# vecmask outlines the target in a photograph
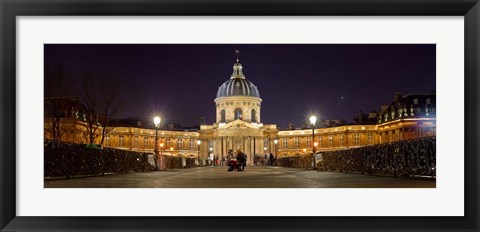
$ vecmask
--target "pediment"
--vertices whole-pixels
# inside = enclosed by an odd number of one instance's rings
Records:
[[[259,127],[250,123],[243,121],[239,119],[238,119],[236,120],[235,120],[226,124],[221,127],[223,129],[240,129],[244,128],[251,129],[258,129]]]

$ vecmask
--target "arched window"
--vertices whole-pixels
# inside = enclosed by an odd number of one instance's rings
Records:
[[[427,98],[426,100],[426,104],[431,104],[431,102],[430,98]]]
[[[418,99],[416,97],[413,101],[415,106],[416,105],[418,104]]]
[[[236,108],[234,112],[234,117],[235,121],[237,119],[242,119],[242,110],[240,108]]]
[[[256,113],[255,109],[252,109],[251,112],[251,122],[257,122],[256,117]]]
[[[226,118],[225,113],[225,109],[222,109],[221,112],[220,122],[224,122],[223,123],[226,121],[225,116]]]

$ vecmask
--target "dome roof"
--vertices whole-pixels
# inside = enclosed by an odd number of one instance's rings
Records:
[[[253,83],[248,80],[244,78],[235,78],[228,80],[221,85],[218,89],[216,98],[231,96],[248,96],[260,98],[260,95],[257,87]]]
[[[223,83],[218,89],[216,98],[231,96],[249,96],[253,97],[260,98],[260,95],[257,87],[253,83],[246,79],[242,69],[243,69],[238,57],[238,49],[237,52],[237,57],[236,62],[233,67],[233,72],[230,79]]]

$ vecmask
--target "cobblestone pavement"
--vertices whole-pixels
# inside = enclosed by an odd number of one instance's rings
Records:
[[[204,167],[154,172],[122,174],[107,175],[103,176],[44,181],[44,188],[435,188],[436,184],[435,180],[426,180],[398,178],[350,174],[329,172],[277,167],[249,166],[242,172],[227,172],[227,167],[223,166],[219,167]]]

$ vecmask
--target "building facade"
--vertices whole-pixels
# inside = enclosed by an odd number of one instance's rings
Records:
[[[206,158],[210,153],[221,159],[239,149],[248,155],[248,163],[252,164],[255,155],[263,156],[272,153],[277,157],[311,154],[315,143],[317,152],[345,149],[419,138],[436,135],[436,114],[435,93],[419,95],[413,95],[401,96],[398,92],[390,105],[382,107],[379,114],[375,112],[365,115],[360,112],[354,122],[349,124],[330,123],[314,130],[316,134],[312,135],[312,128],[300,129],[279,130],[277,124],[264,124],[261,118],[261,108],[262,100],[257,86],[247,79],[243,72],[243,67],[238,58],[233,66],[233,71],[229,79],[219,86],[214,102],[216,109],[216,122],[210,125],[203,124],[196,130],[187,130],[161,129],[158,133],[158,148],[160,153],[168,155]],[[102,146],[141,152],[153,152],[155,147],[155,128],[143,126],[139,124],[114,125],[104,139]],[[60,119],[63,124],[64,131],[57,140],[78,143],[87,143],[84,138],[86,121],[77,102],[68,104],[69,108]],[[45,113],[45,140],[53,139],[52,124],[54,117]],[[101,125],[97,125],[98,134],[95,135],[95,143],[101,143]]]

